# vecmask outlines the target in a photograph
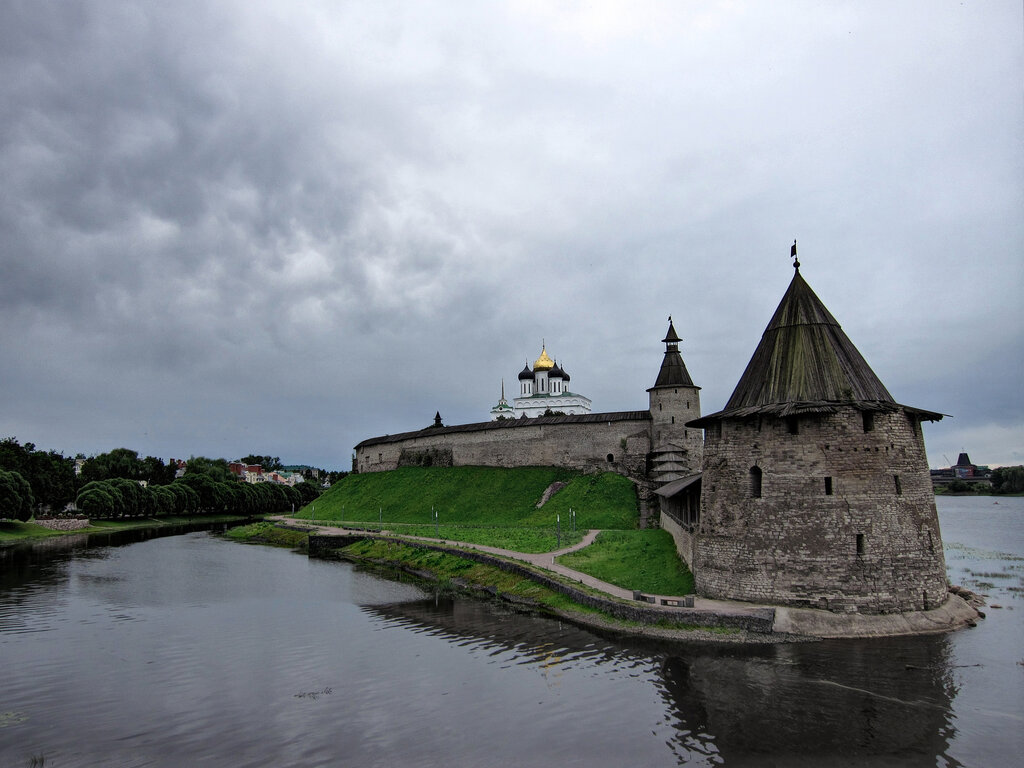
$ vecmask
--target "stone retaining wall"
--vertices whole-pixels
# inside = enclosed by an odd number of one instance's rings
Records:
[[[34,524],[53,530],[66,531],[77,530],[89,527],[91,523],[89,519],[67,518],[45,518],[33,520]]]
[[[648,624],[669,621],[705,627],[735,628],[763,634],[771,634],[775,616],[723,614],[693,609],[659,609],[619,602],[608,598],[595,595],[531,569],[527,565],[481,552],[461,549],[456,547],[408,540],[397,540],[390,537],[379,537],[368,534],[359,536],[309,536],[309,556],[323,555],[327,551],[340,548],[363,538],[383,538],[416,548],[444,553],[496,567],[502,570],[536,582],[571,599],[579,604],[599,610],[620,619]]]

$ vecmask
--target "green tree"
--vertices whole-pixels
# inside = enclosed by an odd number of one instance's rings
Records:
[[[261,466],[264,471],[276,471],[282,469],[283,466],[279,457],[256,455],[248,455],[238,460],[246,464],[257,464]]]
[[[1001,494],[1024,492],[1024,466],[1016,465],[1018,466],[1002,467],[993,470],[991,477],[992,486],[994,491]]]
[[[63,457],[60,453],[53,451],[46,452],[36,449],[33,443],[20,444],[15,438],[10,437],[0,441],[0,469],[17,472],[31,485],[35,505],[42,511],[61,511],[75,496],[75,488],[76,482],[73,459]]]
[[[307,504],[317,498],[321,493],[322,489],[314,482],[305,481],[294,486],[295,491],[299,494],[301,501],[301,505]]]
[[[143,463],[139,458],[137,452],[126,448],[118,448],[106,453],[97,455],[87,460],[81,469],[81,478],[86,481],[122,478],[133,480],[145,479],[144,474]]]
[[[176,467],[169,464],[165,464],[162,459],[148,455],[146,458],[141,460],[141,479],[146,479],[150,486],[157,486],[166,485],[172,482],[175,478]]]
[[[185,476],[201,474],[206,475],[218,482],[236,482],[238,478],[231,471],[226,460],[222,458],[214,459],[193,456],[186,463],[186,471]]]
[[[19,472],[0,470],[0,518],[14,519],[24,522],[31,518],[34,501],[31,486]]]
[[[178,479],[166,487],[176,496],[175,505],[175,512],[178,514],[191,514],[197,512],[200,506],[200,497],[196,491],[181,479]]]
[[[104,519],[116,516],[114,497],[99,484],[91,484],[91,487],[80,492],[75,503],[78,511],[91,519]]]
[[[198,495],[200,511],[211,513],[222,513],[232,500],[231,484],[238,484],[233,475],[227,473],[231,480],[227,482],[218,482],[211,474],[199,473],[188,473],[177,481],[188,486]]]
[[[173,515],[176,511],[177,494],[167,485],[157,485],[150,488],[154,505],[153,514],[159,516]]]

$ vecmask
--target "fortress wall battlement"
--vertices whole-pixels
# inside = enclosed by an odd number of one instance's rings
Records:
[[[529,424],[503,425],[472,430],[449,431],[444,428],[414,432],[396,439],[366,441],[356,448],[356,471],[361,472],[388,471],[400,466],[418,453],[447,457],[454,466],[493,466],[497,467],[556,466],[582,470],[614,471],[637,480],[645,479],[647,454],[650,450],[650,420],[643,418],[599,420],[600,414],[591,414],[581,421],[564,418],[555,423],[548,420],[532,419]]]

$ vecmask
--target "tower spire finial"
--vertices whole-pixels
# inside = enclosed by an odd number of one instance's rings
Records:
[[[791,248],[791,257],[794,261],[793,265],[795,270],[799,273],[800,264],[797,255],[797,242],[795,239]]]

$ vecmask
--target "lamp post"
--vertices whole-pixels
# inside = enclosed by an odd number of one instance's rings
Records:
[[[436,510],[432,506],[432,513],[434,518],[435,526],[435,538],[439,538],[438,514]]]
[[[556,520],[557,532],[556,534],[557,538],[557,542],[556,549],[560,549],[561,545],[560,544],[560,514],[556,514]]]

